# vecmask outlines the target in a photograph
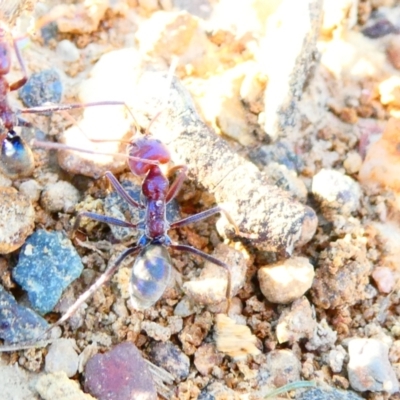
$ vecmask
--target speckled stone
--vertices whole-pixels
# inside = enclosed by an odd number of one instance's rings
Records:
[[[45,358],[45,368],[46,372],[52,373],[61,371],[65,372],[68,377],[72,377],[77,373],[78,367],[79,357],[77,351],[77,347],[76,343],[74,339],[68,339],[62,338],[53,342],[50,346],[47,354]]]
[[[20,98],[26,107],[35,107],[43,105],[45,103],[60,103],[63,90],[61,80],[59,74],[53,68],[48,70],[43,70],[39,72],[31,74],[27,82],[18,92]]]
[[[83,265],[79,256],[69,239],[59,232],[48,232],[44,230],[38,230],[27,240],[20,253],[20,257],[17,265],[13,271],[13,278],[23,289],[27,291],[29,299],[32,305],[39,313],[44,314],[52,310],[59,300],[64,289],[73,281],[79,277],[83,269]]]
[[[9,343],[14,343],[28,341],[39,337],[50,325],[41,317],[31,310],[18,304],[12,295],[10,294],[0,285],[0,337]]]
[[[64,181],[59,181],[54,183],[48,184],[44,189],[41,196],[41,204],[43,208],[49,212],[73,212],[76,204],[80,201],[80,193],[73,185],[68,182]]]
[[[150,346],[149,354],[149,358],[151,362],[158,366],[167,370],[170,374],[174,376],[175,380],[180,381],[188,377],[190,366],[190,361],[188,356],[181,351],[179,347],[169,342],[161,343],[163,342],[152,342]]]
[[[33,231],[35,214],[34,209],[28,197],[20,193],[16,189],[9,187],[3,188],[0,191],[0,254],[7,254],[17,249],[22,246],[26,239]]]
[[[334,388],[328,389],[312,388],[310,389],[298,394],[297,400],[362,400],[363,398],[359,396],[355,393],[350,391],[345,391]]]
[[[85,390],[90,393],[98,400],[125,400],[130,399],[153,400],[157,400],[157,392],[150,372],[138,349],[130,342],[125,342],[116,346],[111,350],[104,354],[97,354],[88,361],[85,370]]]

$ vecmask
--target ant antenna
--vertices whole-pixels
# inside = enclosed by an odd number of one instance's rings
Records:
[[[173,56],[171,62],[167,77],[165,91],[164,99],[159,110],[152,119],[146,129],[145,134],[145,135],[149,135],[150,133],[150,129],[154,121],[160,116],[162,112],[164,112],[168,105],[170,97],[170,91],[172,84],[173,77],[178,65],[179,58],[177,56]]]

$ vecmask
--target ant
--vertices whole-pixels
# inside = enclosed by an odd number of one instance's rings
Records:
[[[7,97],[9,92],[20,89],[27,81],[27,72],[16,40],[13,40],[15,52],[23,75],[19,80],[11,84],[9,84],[5,77],[10,72],[11,64],[11,55],[10,40],[4,27],[0,25],[0,138],[1,142],[0,159],[0,170],[7,176],[12,179],[28,176],[33,172],[34,166],[34,160],[32,152],[30,148],[25,142],[14,130],[14,126],[22,126],[31,127],[31,124],[18,117],[11,108]]]
[[[218,213],[223,213],[238,233],[238,228],[224,208],[220,205],[170,224],[166,217],[166,207],[176,196],[179,192],[186,176],[187,166],[179,165],[170,168],[166,174],[162,173],[161,165],[169,163],[171,158],[168,148],[160,141],[150,136],[149,131],[151,123],[144,134],[135,135],[134,139],[128,144],[128,166],[133,174],[143,179],[142,186],[143,203],[135,201],[126,191],[111,172],[106,172],[105,175],[116,192],[131,206],[145,210],[145,216],[143,220],[137,223],[129,222],[91,212],[82,212],[78,214],[73,227],[73,233],[77,230],[83,217],[122,227],[137,229],[143,232],[135,246],[129,248],[122,252],[116,260],[76,301],[66,312],[63,317],[50,327],[47,332],[69,319],[87,299],[91,297],[99,287],[108,281],[128,256],[137,255],[132,267],[129,289],[132,304],[135,309],[143,310],[153,306],[160,298],[168,285],[172,266],[172,261],[168,252],[168,248],[191,253],[226,269],[228,277],[226,290],[227,306],[229,311],[231,290],[231,273],[230,266],[216,258],[196,248],[186,245],[174,244],[168,235],[168,230],[179,228],[189,224],[203,220]],[[174,182],[170,185],[168,175],[178,172]]]

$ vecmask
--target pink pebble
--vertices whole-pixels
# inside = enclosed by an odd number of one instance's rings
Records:
[[[395,280],[391,269],[387,267],[378,267],[373,270],[372,276],[377,286],[379,291],[382,293],[390,293],[393,289]]]
[[[85,370],[85,390],[94,396],[97,400],[129,400],[133,399],[150,400],[157,400],[157,392],[150,372],[141,354],[134,344],[130,342],[126,342],[118,345],[108,352],[103,354],[97,354],[90,359],[86,365]]]

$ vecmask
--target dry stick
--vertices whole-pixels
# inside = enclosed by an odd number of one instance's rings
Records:
[[[278,252],[285,255],[291,255],[294,249],[307,243],[315,233],[317,222],[316,213],[310,208],[293,199],[289,193],[266,183],[266,176],[252,163],[235,153],[226,142],[216,135],[201,119],[196,110],[190,95],[180,82],[175,78],[172,82],[167,109],[152,124],[152,135],[165,142],[171,151],[175,164],[188,165],[188,177],[197,181],[215,196],[217,203],[223,204],[239,227],[244,237],[251,237],[254,245],[261,250]],[[162,72],[145,72],[139,81],[135,93],[134,113],[152,119],[156,111],[160,109],[160,101],[159,90],[166,78]]]

